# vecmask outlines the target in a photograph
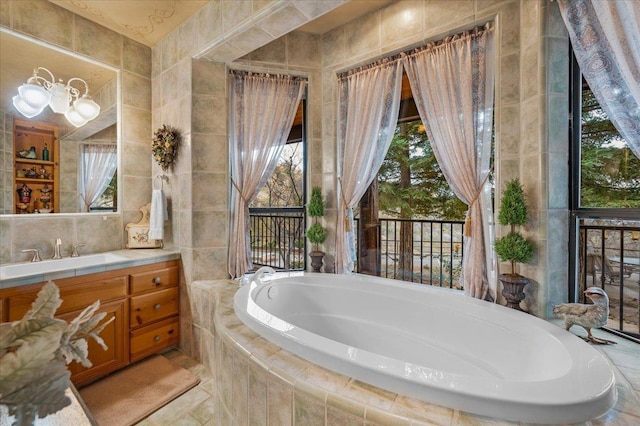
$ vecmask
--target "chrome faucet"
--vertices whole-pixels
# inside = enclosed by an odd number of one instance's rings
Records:
[[[25,250],[20,250],[24,253],[33,253],[33,258],[32,256],[31,262],[39,262],[42,260],[39,254],[39,253],[38,249],[23,249]]]
[[[78,247],[83,247],[86,245],[82,243],[79,244],[74,244],[73,247],[72,253],[71,257],[79,257]]]
[[[60,238],[57,238],[55,243],[54,250],[54,255],[52,259],[61,259],[62,257],[60,251],[61,245],[62,247],[62,242]]]

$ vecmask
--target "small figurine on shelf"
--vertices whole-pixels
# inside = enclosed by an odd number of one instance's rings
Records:
[[[23,214],[28,213],[28,210],[29,204],[21,203],[17,203],[16,208],[17,206],[17,213],[19,214]]]
[[[45,142],[44,147],[42,153],[42,160],[45,161],[49,161],[49,151],[46,143]]]
[[[40,200],[43,204],[43,208],[47,209],[49,208],[49,204],[51,200],[51,187],[50,189],[46,183],[45,183],[43,187],[39,190],[41,194]]]
[[[25,204],[29,204],[31,200],[31,194],[32,190],[25,184],[23,184],[21,188],[17,189],[18,196],[21,203]]]
[[[38,176],[38,174],[34,167],[33,167],[30,169],[26,170],[25,175],[26,178],[37,178]]]

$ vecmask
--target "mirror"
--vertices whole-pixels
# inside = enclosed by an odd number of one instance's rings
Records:
[[[0,174],[3,184],[0,214],[33,213],[68,213],[117,211],[117,188],[120,181],[116,170],[107,187],[96,200],[91,203],[91,208],[86,208],[83,195],[91,193],[82,177],[87,161],[82,162],[81,157],[88,158],[91,152],[115,149],[116,164],[119,164],[117,119],[119,73],[117,69],[9,31],[3,28],[0,32],[0,123],[5,123],[0,139],[0,154],[5,158],[0,163]],[[77,128],[66,119],[64,114],[54,113],[48,105],[40,114],[30,118],[23,116],[13,104],[13,97],[18,94],[18,87],[27,82],[37,67],[46,68],[59,81],[66,85],[72,78],[79,78],[87,83],[90,95],[100,107],[100,113],[96,118]],[[50,136],[55,142],[48,142],[38,134],[40,128],[55,129],[57,136]],[[29,189],[32,199],[29,204],[22,203],[20,190],[25,183]],[[69,84],[79,91],[80,97],[86,92],[83,82],[73,81]],[[38,72],[39,76],[52,80],[47,72]],[[36,135],[25,133],[24,129],[35,131]],[[31,145],[35,147],[35,154],[29,152]]]

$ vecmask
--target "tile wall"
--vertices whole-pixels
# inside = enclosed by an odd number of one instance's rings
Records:
[[[121,175],[121,212],[101,215],[55,215],[40,218],[0,215],[0,262],[5,263],[27,260],[21,250],[28,248],[38,248],[43,258],[53,255],[53,240],[58,237],[62,237],[64,254],[74,242],[83,242],[87,244],[84,248],[87,253],[123,249],[125,237],[124,224],[138,221],[142,217],[138,207],[150,202],[151,166],[149,147],[151,123],[151,49],[134,41],[61,8],[50,2],[41,0],[7,0],[0,2],[0,26],[7,30],[25,35],[38,41],[53,45],[60,49],[104,63],[118,69],[121,87],[121,107],[119,113],[120,150],[123,159],[138,158],[138,161],[122,161],[119,171]],[[13,139],[6,136],[12,132],[12,120],[3,118],[3,152],[12,152],[9,144]],[[3,195],[7,176],[6,167],[3,188]],[[13,158],[5,156],[5,163]]]
[[[531,207],[531,220],[523,232],[537,244],[536,256],[530,264],[522,265],[520,273],[534,280],[527,288],[526,309],[538,316],[548,317],[550,302],[566,300],[567,287],[568,237],[567,163],[568,129],[568,39],[557,5],[544,0],[482,0],[436,1],[399,1],[321,35],[321,88],[311,88],[322,95],[321,114],[317,117],[317,109],[311,110],[309,120],[320,125],[320,143],[312,141],[310,153],[311,184],[321,184],[332,207],[325,218],[325,225],[334,231],[336,193],[336,136],[335,125],[337,82],[336,73],[374,60],[380,57],[437,40],[470,27],[492,21],[496,22],[496,106],[495,111],[497,187],[501,188],[504,181],[517,177],[522,181]],[[293,32],[235,61],[262,69],[291,69],[291,38],[311,38],[309,34]],[[325,251],[332,253],[334,249],[331,236],[324,245]],[[549,229],[553,238],[548,240]],[[499,235],[505,229],[497,229]]]
[[[160,172],[147,151],[152,131],[166,123],[181,129],[184,139],[178,159],[164,187],[169,196],[170,220],[166,227],[167,242],[181,250],[184,269],[184,347],[190,347],[189,283],[199,279],[226,279],[226,263],[228,175],[226,74],[229,67],[282,70],[309,76],[309,103],[311,184],[321,184],[330,204],[325,223],[330,229],[335,212],[336,163],[335,118],[336,73],[383,56],[454,33],[476,24],[497,20],[496,125],[498,183],[519,175],[535,208],[533,221],[526,231],[538,244],[536,260],[520,271],[536,281],[529,289],[526,302],[532,313],[545,317],[549,301],[561,299],[567,283],[563,266],[567,260],[566,237],[547,242],[547,231],[564,232],[567,228],[564,150],[567,123],[560,119],[564,107],[564,65],[561,57],[566,51],[566,35],[558,20],[557,5],[546,0],[408,0],[397,2],[319,36],[291,31],[337,6],[344,1],[213,1],[151,49],[45,1],[4,1],[0,3],[0,25],[119,68],[122,88],[121,129],[122,175],[122,213],[100,216],[99,237],[90,250],[122,249],[125,223],[139,220],[139,206],[149,201],[153,177]],[[1,262],[24,260],[19,249],[33,247],[50,250],[51,225],[72,240],[99,220],[82,216],[50,218],[35,220],[0,216]],[[332,252],[331,237],[324,250]]]

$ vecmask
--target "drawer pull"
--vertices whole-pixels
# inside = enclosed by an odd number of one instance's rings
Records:
[[[154,306],[154,310],[159,310],[161,306],[160,304],[155,304]]]
[[[158,335],[157,334],[154,338],[155,343],[156,342],[159,342],[161,339],[162,338]]]
[[[160,277],[156,277],[153,279],[153,283],[157,286],[161,285],[161,279]]]

